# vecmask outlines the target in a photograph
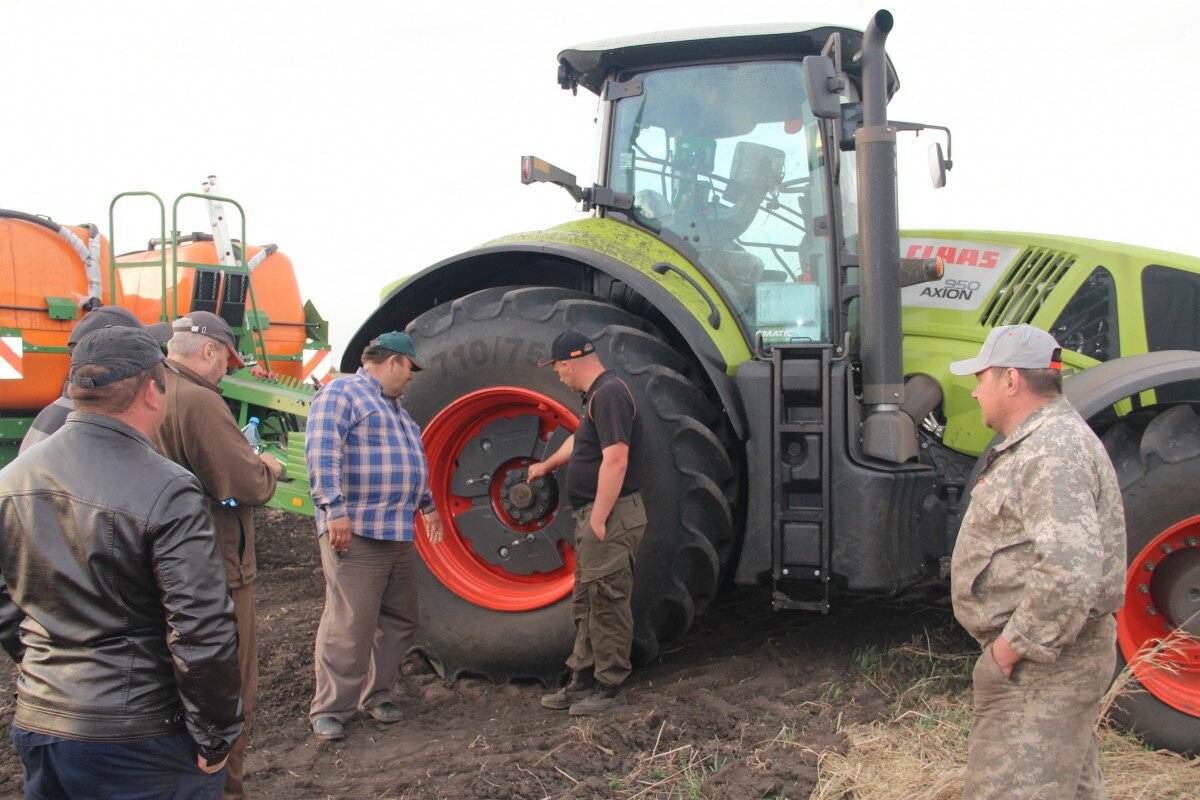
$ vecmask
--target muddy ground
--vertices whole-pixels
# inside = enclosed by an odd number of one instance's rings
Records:
[[[767,593],[734,591],[721,596],[682,643],[630,679],[629,705],[587,722],[539,707],[539,685],[496,686],[476,679],[444,683],[421,658],[406,661],[399,687],[408,718],[390,727],[363,717],[352,722],[342,743],[317,743],[307,727],[306,714],[312,691],[312,647],[324,592],[310,520],[269,512],[260,517],[257,612],[260,642],[260,697],[248,754],[247,784],[254,798],[419,798],[533,800],[548,798],[808,798],[816,783],[818,758],[843,747],[837,723],[889,718],[892,700],[859,669],[863,653],[920,636],[956,640],[948,605],[933,598],[842,608],[827,616],[771,612]],[[0,737],[0,797],[20,797],[20,765],[7,735]],[[6,729],[12,713],[14,674],[6,668],[0,676],[0,721]]]

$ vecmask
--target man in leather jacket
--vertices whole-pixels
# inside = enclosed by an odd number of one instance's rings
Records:
[[[21,666],[12,736],[24,767],[27,797],[220,798],[226,755],[243,728],[234,618],[213,526],[201,487],[190,473],[159,455],[149,440],[161,424],[164,406],[164,356],[151,335],[135,328],[105,328],[82,339],[71,356],[70,391],[76,407],[58,434],[20,456],[0,473],[0,642]]]

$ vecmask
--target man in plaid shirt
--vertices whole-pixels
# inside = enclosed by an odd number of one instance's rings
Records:
[[[309,717],[317,739],[343,739],[344,725],[360,708],[380,722],[393,723],[403,718],[391,689],[418,622],[414,513],[421,512],[430,542],[441,542],[441,522],[429,492],[427,464],[418,427],[399,402],[412,373],[420,370],[411,338],[403,332],[389,332],[372,341],[361,356],[362,366],[356,374],[334,380],[317,395],[308,418],[305,450],[326,585],[326,602],[317,633],[315,659],[316,686]]]

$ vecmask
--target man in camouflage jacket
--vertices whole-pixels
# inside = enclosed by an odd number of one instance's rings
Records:
[[[984,423],[1005,437],[989,454],[974,489],[952,558],[952,596],[956,618],[984,649],[972,672],[975,706],[963,798],[1074,798],[1088,800],[1107,797],[1099,770],[1094,722],[1115,666],[1115,613],[1124,595],[1125,533],[1123,509],[1117,478],[1101,442],[1061,394],[1060,349],[1050,334],[1028,325],[996,327],[976,357],[950,365],[954,375],[974,375]]]

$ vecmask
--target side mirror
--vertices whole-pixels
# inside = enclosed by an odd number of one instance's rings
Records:
[[[839,97],[845,88],[845,79],[839,76],[832,59],[826,56],[808,56],[803,59],[807,94],[812,111],[816,117],[824,119],[839,119],[841,111]]]
[[[935,189],[942,188],[946,185],[948,165],[946,160],[940,143],[933,143],[928,150],[928,162],[932,184]]]

